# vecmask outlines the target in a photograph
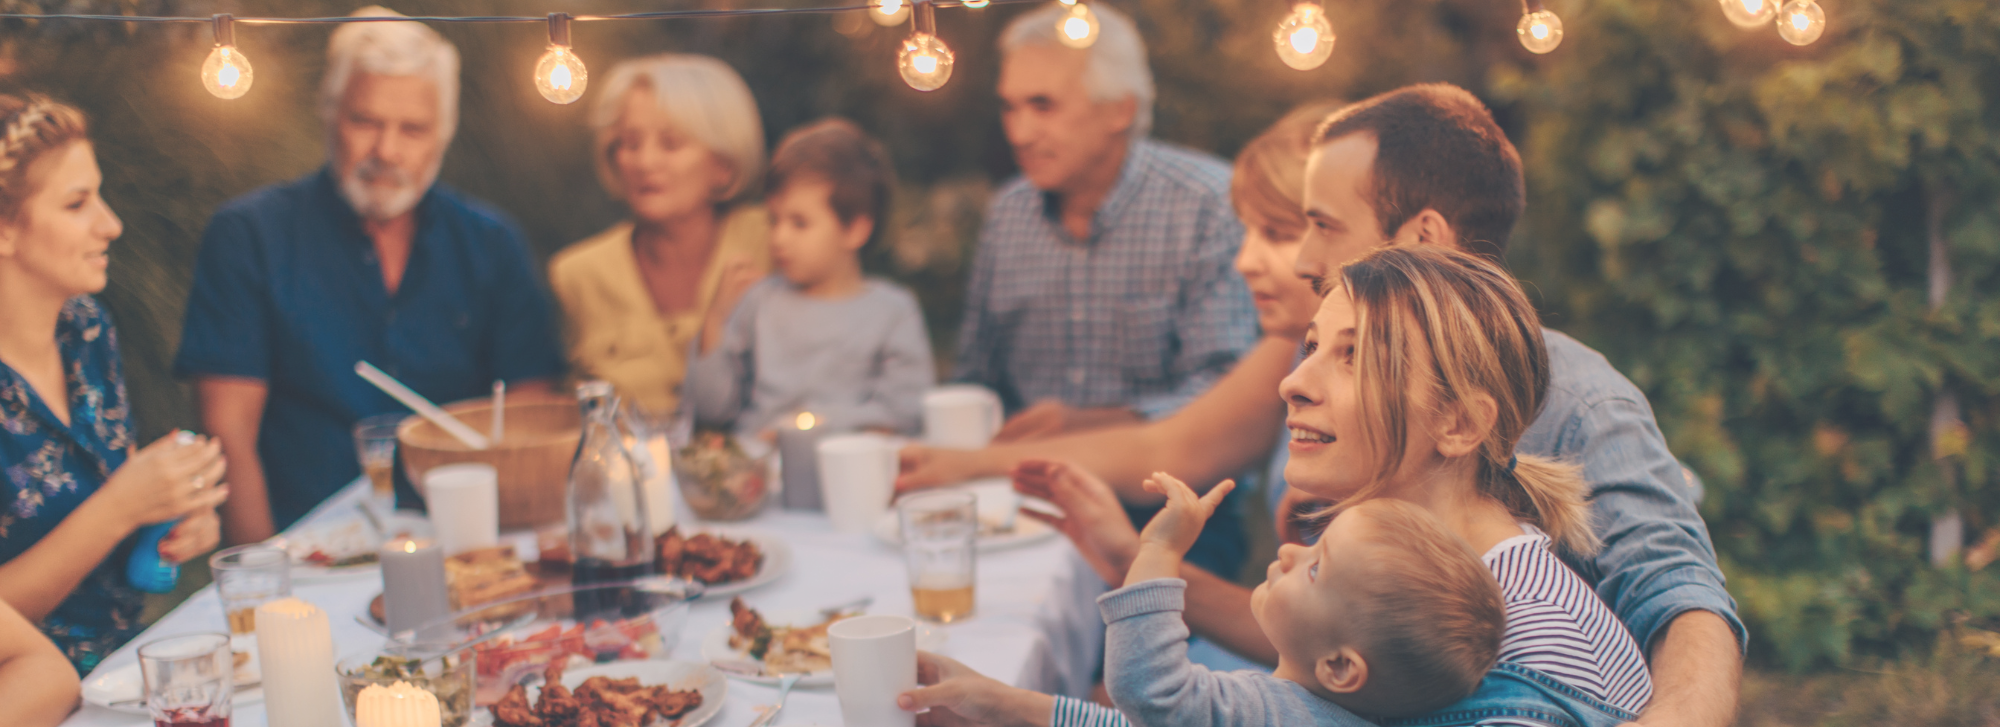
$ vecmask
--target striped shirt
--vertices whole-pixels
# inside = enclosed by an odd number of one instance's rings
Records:
[[[1652,696],[1652,683],[1642,652],[1622,623],[1583,580],[1560,561],[1550,548],[1551,538],[1534,526],[1522,523],[1523,534],[1498,543],[1482,557],[1501,585],[1508,620],[1498,660],[1533,668],[1596,699],[1636,714],[1643,711]]]
[[[1229,203],[1230,168],[1219,158],[1141,138],[1131,144],[1117,183],[1095,214],[1088,239],[1076,239],[1061,226],[1058,200],[1019,177],[1001,188],[990,205],[968,283],[953,380],[982,384],[999,393],[1010,412],[1048,398],[1079,408],[1127,407],[1152,420],[1164,417],[1207,389],[1255,340],[1258,328],[1248,287],[1232,265],[1244,232]]]

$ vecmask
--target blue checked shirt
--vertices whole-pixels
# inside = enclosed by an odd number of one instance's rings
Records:
[[[1094,218],[1090,238],[1078,242],[1062,228],[1055,200],[1020,177],[1006,185],[991,204],[972,270],[958,346],[956,380],[983,384],[998,392],[1011,412],[1043,399],[1056,399],[1076,408],[1129,407],[1151,420],[1168,415],[1207,389],[1255,340],[1257,329],[1250,294],[1232,264],[1244,231],[1229,205],[1230,168],[1218,158],[1141,138],[1131,144],[1119,180]]]

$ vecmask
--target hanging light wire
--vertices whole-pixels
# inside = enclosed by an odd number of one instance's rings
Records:
[[[874,4],[781,8],[696,9],[598,15],[571,15],[571,21],[578,22],[625,20],[648,20],[805,14],[828,14],[869,10]],[[365,16],[313,17],[233,17],[234,23],[264,25],[354,23],[359,22],[518,23],[548,23],[548,15],[496,15],[491,16]],[[66,20],[159,23],[213,23],[213,16],[142,16],[132,15],[0,13],[0,20]],[[965,7],[965,0],[934,0],[935,7]],[[1045,0],[989,0],[993,5],[1031,4]]]

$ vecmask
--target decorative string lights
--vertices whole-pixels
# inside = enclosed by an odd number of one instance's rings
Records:
[[[1778,28],[1780,37],[1795,45],[1807,45],[1817,40],[1824,32],[1826,20],[1824,10],[1813,0],[1789,0],[1778,13]]]
[[[1519,40],[1526,49],[1537,54],[1547,54],[1559,46],[1563,37],[1563,27],[1560,18],[1544,7],[1542,0],[1525,0],[1523,7],[1523,14],[1516,27]]]
[[[204,62],[200,74],[203,86],[210,93],[221,99],[235,99],[247,93],[254,80],[254,71],[248,59],[234,46],[233,17],[228,14],[219,14],[212,18],[213,35],[215,46]]]
[[[893,27],[899,25],[911,15],[910,3],[905,0],[875,0],[871,3],[870,16],[878,25],[885,27]]]
[[[571,15],[564,13],[551,13],[548,17],[549,46],[536,65],[533,77],[536,88],[546,100],[559,104],[569,104],[579,99],[587,88],[588,72],[582,60],[575,55],[572,49],[570,30]]]
[[[1079,49],[1087,48],[1095,43],[1099,30],[1099,22],[1085,0],[1057,0],[1063,5],[1068,7],[1067,12],[1061,15],[1057,22],[1058,40],[1068,47]]]
[[[904,40],[898,55],[898,69],[905,82],[914,89],[927,92],[942,87],[951,77],[954,57],[952,51],[936,36],[933,0],[915,0],[912,34]]]
[[[1747,29],[1754,29],[1776,20],[1777,30],[1782,39],[1795,45],[1806,45],[1815,41],[1823,34],[1825,27],[1825,12],[1814,0],[1791,0],[1787,3],[1780,0],[1720,0],[1725,17],[1736,26]]]
[[[1319,67],[1329,58],[1335,43],[1335,35],[1321,5],[1316,0],[1301,0],[1293,5],[1292,11],[1276,28],[1273,38],[1279,58],[1287,65],[1298,70],[1309,70]]]
[[[550,39],[531,76],[537,91],[550,102],[567,105],[580,99],[588,85],[588,68],[572,47],[572,21],[639,20],[863,12],[883,27],[894,27],[911,18],[913,31],[900,43],[896,68],[910,87],[925,92],[941,88],[952,76],[955,55],[937,35],[934,14],[937,7],[985,8],[995,4],[1027,4],[1047,0],[848,0],[866,4],[820,7],[706,9],[641,12],[614,15],[458,16],[237,17],[221,13],[210,17],[0,13],[1,20],[74,20],[131,23],[210,23],[215,45],[201,67],[200,79],[205,90],[221,99],[237,99],[249,92],[255,78],[251,62],[235,45],[235,24],[327,24],[357,22],[507,23],[546,22]],[[1321,0],[1291,0],[1291,11],[1273,32],[1273,43],[1282,62],[1296,70],[1311,70],[1326,63],[1337,40]],[[1717,0],[1730,23],[1750,29],[1775,21],[1781,38],[1801,46],[1815,42],[1825,32],[1826,14],[1816,0]],[[1564,39],[1563,21],[1544,6],[1544,0],[1522,0],[1522,15],[1515,29],[1520,43],[1529,51],[1543,55],[1556,49]],[[1099,20],[1086,0],[1056,0],[1063,8],[1056,22],[1057,39],[1069,48],[1091,48],[1099,34]]]

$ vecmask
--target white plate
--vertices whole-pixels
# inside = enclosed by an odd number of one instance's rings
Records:
[[[730,647],[729,641],[734,629],[731,624],[724,624],[705,636],[701,645],[701,657],[712,664],[720,662],[760,663],[744,652]],[[939,652],[949,640],[948,632],[921,621],[917,621],[917,648],[926,651]],[[789,625],[814,622],[821,617],[816,612],[777,610],[766,614],[767,624]],[[803,674],[795,686],[804,687],[822,687],[834,685],[831,669]],[[782,677],[778,675],[754,675],[733,671],[726,671],[727,676],[748,682],[773,686],[779,685]]]
[[[307,562],[303,558],[318,549],[338,558],[374,551],[385,541],[404,533],[423,538],[434,537],[433,525],[421,514],[413,511],[397,511],[387,521],[388,534],[375,534],[357,510],[349,508],[350,517],[336,522],[285,533],[282,537],[284,546],[291,557],[290,579],[295,583],[338,580],[379,573],[379,564],[374,562],[337,568],[332,568]]]
[[[748,579],[724,584],[707,585],[701,598],[707,599],[733,596],[774,582],[791,569],[793,554],[788,544],[782,539],[753,530],[703,526],[692,526],[682,528],[683,535],[689,537],[701,533],[706,533],[734,541],[749,541],[755,544],[764,555],[763,561],[757,573]]]
[[[983,478],[960,485],[935,491],[965,491],[975,494],[977,515],[984,527],[997,526],[1011,516],[1015,519],[1012,531],[1004,534],[982,534],[975,540],[978,552],[991,552],[1026,546],[1043,541],[1058,534],[1052,527],[1027,515],[1015,513],[1027,499],[1015,492],[1007,478]],[[902,545],[901,525],[896,511],[892,508],[876,521],[870,531],[877,539],[897,547]]]
[[[616,679],[636,677],[643,686],[668,685],[677,690],[696,689],[702,695],[702,704],[677,720],[656,723],[676,727],[699,727],[719,713],[725,704],[728,680],[721,672],[708,665],[696,662],[672,660],[630,660],[593,665],[565,670],[563,684],[572,690],[591,677],[600,676]],[[539,685],[528,687],[526,691],[531,703],[539,698]]]
[[[105,672],[94,674],[83,682],[81,692],[85,703],[127,714],[145,715],[150,714],[142,700],[143,684],[140,668],[137,662]],[[232,697],[232,705],[256,704],[263,701],[263,694],[260,686],[253,682],[246,683],[239,677],[237,688]]]

